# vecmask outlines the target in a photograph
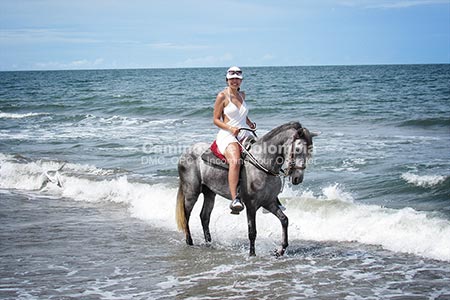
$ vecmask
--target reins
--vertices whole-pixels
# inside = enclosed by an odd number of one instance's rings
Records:
[[[288,168],[284,171],[281,167],[278,173],[263,166],[242,144],[236,137],[237,142],[240,146],[242,150],[250,159],[250,161],[254,166],[268,174],[273,176],[285,178],[290,175],[293,170],[298,169],[304,170],[307,167],[303,166],[296,166],[294,158],[294,152],[295,144],[296,140],[300,139],[299,137],[295,138],[292,143],[290,157],[288,164]],[[255,134],[256,129],[243,128],[239,128],[239,130],[246,130],[251,132],[257,137],[256,132]]]

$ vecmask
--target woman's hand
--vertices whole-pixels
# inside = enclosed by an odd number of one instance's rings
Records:
[[[239,128],[230,126],[230,132],[231,132],[233,136],[237,136],[238,135],[240,130]]]
[[[246,124],[250,127],[249,128],[254,130],[255,128],[256,130],[256,123],[251,121],[247,116],[246,120]]]

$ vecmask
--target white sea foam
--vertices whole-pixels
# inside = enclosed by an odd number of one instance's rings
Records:
[[[412,184],[419,187],[430,187],[438,185],[442,183],[446,180],[446,177],[441,175],[419,175],[408,172],[402,174],[401,177],[403,179],[410,184]]]
[[[19,113],[5,113],[0,111],[0,118],[11,119],[19,119],[36,116],[42,115],[46,115],[43,113],[32,113],[34,112],[21,114]]]
[[[413,254],[446,261],[450,261],[450,221],[435,217],[430,217],[426,213],[416,211],[411,208],[397,209],[389,209],[374,205],[357,204],[351,194],[337,183],[323,188],[319,196],[310,191],[300,193],[286,188],[281,197],[287,208],[286,213],[290,220],[289,233],[291,240],[339,241],[357,242],[374,245],[379,245],[388,250]],[[153,226],[176,231],[175,217],[176,187],[166,184],[148,184],[140,182],[133,182],[128,176],[104,176],[106,172],[91,166],[69,164],[62,169],[60,176],[63,182],[62,188],[50,183],[43,190],[39,191],[44,179],[43,172],[58,169],[62,163],[37,161],[17,162],[10,156],[0,155],[0,188],[26,190],[79,201],[100,202],[109,202],[123,205],[133,217],[149,222]],[[229,214],[229,201],[218,196],[211,218],[210,228],[213,239],[226,247],[247,239],[247,223],[245,213],[238,216]],[[274,215],[258,213],[257,217],[258,243],[273,243],[279,241],[281,230],[280,222]],[[201,196],[192,213],[190,224],[195,243],[203,243],[202,227],[199,216],[203,200]],[[85,177],[80,176],[78,172],[85,172]]]
[[[38,161],[29,161],[22,158],[17,158],[11,155],[7,155],[0,153],[0,188],[15,189],[34,191],[43,188],[46,181],[46,177],[45,172],[58,170],[64,165],[62,172],[96,176],[104,176],[113,174],[113,170],[108,170],[100,169],[90,165],[84,164],[84,165],[52,161],[36,160]],[[72,176],[61,176],[64,181],[69,180]],[[76,180],[80,178],[72,177]]]
[[[338,183],[333,184],[335,185],[331,185],[324,188],[322,190],[324,197],[323,197],[319,199],[326,200],[335,200],[349,203],[353,203],[354,200],[352,195],[350,194],[352,193],[347,192],[343,189],[341,187]]]
[[[364,205],[351,202],[348,193],[342,191],[338,184],[323,189],[323,195],[315,196],[310,192],[302,194],[300,197],[288,199],[287,206],[290,219],[291,238],[307,239],[323,241],[329,240],[336,241],[355,241],[366,244],[379,245],[388,250],[409,253],[442,260],[450,260],[450,222],[436,217],[429,217],[425,213],[416,211],[411,208],[398,209],[389,209],[374,205]],[[336,196],[330,199],[330,195],[338,195]]]
[[[55,162],[47,162],[45,163],[40,161],[26,162],[22,162],[14,161],[12,156],[0,154],[0,188],[28,190],[36,190],[41,188],[45,180],[45,176],[44,172],[50,170],[57,170],[59,164]]]
[[[429,217],[425,213],[406,208],[398,210],[385,208],[374,205],[364,205],[355,203],[350,193],[344,191],[337,183],[322,189],[322,195],[316,196],[311,192],[304,192],[301,196],[284,199],[287,209],[286,213],[290,221],[289,233],[291,239],[306,239],[318,241],[354,241],[366,244],[379,245],[388,250],[413,254],[436,259],[450,261],[450,222],[436,217]],[[143,192],[141,198],[132,200],[130,210],[134,216],[171,230],[175,230],[173,212],[177,189],[154,185],[147,187],[149,194]],[[245,213],[238,216],[229,215],[229,201],[217,196],[216,204],[211,217],[211,234],[215,240],[219,240],[225,245],[233,245],[237,239],[247,239],[247,225]],[[257,218],[258,239],[276,243],[280,238],[281,226],[277,218],[272,215],[258,213]],[[202,242],[203,235],[199,216],[202,204],[201,196],[191,216],[190,225],[196,243]]]
[[[127,117],[123,116],[115,115],[108,117],[104,117],[87,114],[85,118],[79,122],[80,124],[93,126],[94,128],[98,128],[99,123],[105,126],[111,125],[116,126],[125,126],[123,127],[140,125],[151,126],[167,126],[175,124],[181,120],[177,119],[172,119],[150,120],[145,118],[131,117]]]

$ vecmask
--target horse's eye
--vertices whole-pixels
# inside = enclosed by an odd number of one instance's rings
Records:
[[[295,149],[295,153],[297,154],[301,154],[303,152],[303,148],[304,150],[303,144],[299,143]]]

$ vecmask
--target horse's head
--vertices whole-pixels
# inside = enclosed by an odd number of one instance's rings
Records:
[[[252,153],[259,153],[259,161],[271,161],[272,168],[265,167],[258,163],[258,158],[253,161],[258,168],[272,175],[278,176],[280,173],[291,177],[291,182],[295,185],[300,184],[303,180],[304,171],[306,167],[307,160],[312,154],[313,137],[318,135],[318,133],[314,133],[305,128],[298,122],[289,122],[273,129],[257,141],[252,148]],[[285,171],[281,170],[284,164],[287,164]]]
[[[313,143],[312,139],[320,133],[311,132],[306,128],[301,127],[297,130],[297,134],[293,136],[291,147],[288,147],[288,152],[286,155],[287,168],[286,173],[290,176],[292,184],[296,185],[300,184],[303,180],[305,167],[306,169],[307,160],[311,157],[313,148]]]

